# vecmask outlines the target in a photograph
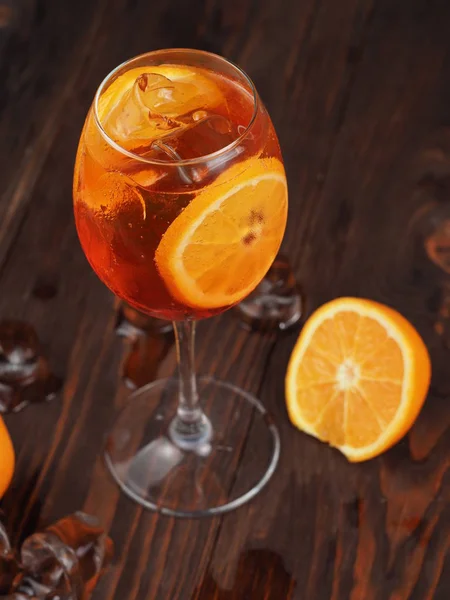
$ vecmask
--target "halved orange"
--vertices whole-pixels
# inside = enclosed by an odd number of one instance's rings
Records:
[[[10,436],[3,419],[0,416],[0,453],[1,457],[0,466],[0,498],[3,496],[9,485],[13,476],[15,463],[15,455],[14,450]]]
[[[427,348],[417,331],[402,315],[388,307],[369,300],[350,298],[340,298],[322,306],[307,321],[292,352],[286,377],[287,410],[292,423],[301,430],[337,448],[351,461],[363,461],[378,455],[398,441],[412,426],[425,400],[430,382],[431,366]]]
[[[274,158],[250,158],[227,169],[210,185],[200,192],[172,223],[164,234],[155,254],[156,265],[169,290],[177,300],[189,306],[208,309],[229,306],[240,301],[253,290],[267,272],[279,248],[285,229],[287,214],[287,188],[284,170],[281,162]]]

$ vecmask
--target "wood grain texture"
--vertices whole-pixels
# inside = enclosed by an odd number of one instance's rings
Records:
[[[340,0],[189,0],[81,0],[74,2],[36,0],[0,1],[0,290],[0,317],[26,319],[36,328],[55,372],[65,378],[64,391],[56,401],[6,418],[18,454],[14,482],[2,503],[15,542],[31,531],[81,507],[98,515],[116,543],[117,559],[94,593],[94,600],[447,600],[450,596],[450,432],[450,383],[448,372],[450,341],[450,292],[448,275],[429,260],[423,245],[432,210],[446,210],[450,199],[450,4],[445,0]],[[103,434],[128,393],[120,379],[121,365],[129,349],[114,331],[118,304],[92,273],[78,245],[72,214],[71,181],[76,146],[86,111],[101,79],[123,59],[157,47],[202,47],[236,61],[251,75],[272,116],[282,144],[290,188],[290,216],[283,247],[306,294],[307,314],[328,299],[345,294],[365,296],[393,305],[417,326],[428,346],[433,360],[433,379],[428,401],[412,430],[393,450],[363,465],[351,465],[335,451],[291,428],[284,407],[283,374],[298,331],[278,337],[244,331],[232,312],[199,325],[198,369],[231,381],[259,395],[275,416],[282,435],[282,459],[272,482],[252,503],[221,519],[181,522],[142,511],[117,492],[100,459]],[[157,373],[170,374],[175,366],[174,348],[168,347]],[[249,474],[239,468],[235,485],[240,486]],[[257,431],[249,430],[248,448],[257,444]]]

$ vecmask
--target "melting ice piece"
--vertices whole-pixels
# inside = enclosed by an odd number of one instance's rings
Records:
[[[118,142],[124,144],[130,149],[144,145],[165,132],[181,127],[183,125],[171,117],[175,107],[176,100],[180,96],[176,89],[177,85],[162,75],[152,74],[143,74],[137,78],[131,89],[127,90],[117,104],[105,118],[104,126],[109,134]]]
[[[103,126],[112,138],[130,150],[147,144],[163,133],[183,126],[178,121],[170,117],[174,109],[175,102],[179,95],[176,88],[177,85],[162,75],[145,73],[137,78],[131,89],[125,91],[120,99],[111,111],[104,118]]]
[[[13,582],[19,571],[19,565],[16,559],[16,555],[12,552],[10,542],[6,531],[1,521],[0,522],[0,598],[2,598],[11,591]]]
[[[185,119],[185,123],[183,128],[166,134],[162,136],[152,144],[151,150],[156,151],[163,145],[170,148],[177,153],[179,157],[185,160],[196,158],[210,154],[222,149],[234,142],[239,136],[236,126],[229,119],[217,114],[209,114],[203,111],[196,111]],[[201,114],[200,118],[196,117]]]
[[[150,334],[150,333],[163,334],[173,330],[172,322],[152,317],[139,311],[127,303],[123,302],[118,313],[116,323],[116,334],[124,337],[134,339],[137,337]]]
[[[11,546],[8,535],[4,526],[2,522],[0,520],[0,556],[4,556],[8,555],[11,550]]]
[[[52,399],[61,386],[61,380],[52,373],[48,362],[42,354],[37,334],[31,326],[25,322],[13,320],[2,320],[0,324],[0,413],[12,411],[17,412],[30,403],[39,402]]]
[[[263,280],[251,294],[236,306],[235,310],[239,313],[244,324],[252,329],[262,330],[275,329],[286,330],[294,326],[300,320],[302,313],[302,298],[287,258],[281,254],[279,254]]]
[[[450,274],[450,218],[440,220],[433,232],[425,239],[425,249],[429,258],[438,266],[447,273]]]
[[[154,379],[160,366],[173,344],[173,327],[171,322],[151,317],[139,311],[124,302],[119,311],[116,323],[116,333],[129,341],[128,352],[122,366],[122,377],[129,388],[134,389],[141,387]]]
[[[224,149],[235,141],[240,136],[236,125],[222,115],[208,113],[203,110],[199,110],[186,117],[184,127],[168,133],[160,137],[152,143],[149,150],[144,156],[155,159],[176,161],[193,159],[212,154]],[[244,149],[238,145],[225,153],[212,157],[205,161],[201,161],[194,165],[184,165],[179,167],[180,178],[187,184],[200,181],[223,166],[225,162],[229,162],[236,158]]]
[[[137,101],[143,109],[148,109],[150,118],[158,118],[163,117],[167,121],[161,125],[170,127],[170,117],[175,118],[186,112],[186,102],[187,98],[194,100],[197,94],[195,86],[191,83],[173,81],[162,75],[145,73],[137,78],[133,88]]]
[[[143,73],[137,78],[132,87],[123,91],[119,88],[116,93],[119,98],[107,114],[103,118],[103,126],[112,137],[128,149],[138,149],[146,146],[153,141],[171,131],[178,131],[189,125],[190,119],[184,118],[190,113],[194,112],[210,100],[215,104],[218,100],[217,96],[219,92],[206,78],[194,74],[173,80],[160,74],[152,73]],[[117,85],[121,84],[118,78]]]
[[[22,571],[13,584],[17,598],[34,598],[38,600],[60,599],[65,600],[80,600],[92,591],[103,569],[110,563],[113,553],[113,545],[111,540],[99,526],[95,518],[83,513],[78,512],[59,521],[42,532],[33,535],[26,539],[21,549]]]

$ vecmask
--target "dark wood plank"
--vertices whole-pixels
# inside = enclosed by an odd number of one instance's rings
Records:
[[[383,456],[364,465],[350,465],[338,453],[305,436],[297,436],[287,421],[283,401],[283,377],[295,335],[278,339],[263,386],[261,395],[281,424],[285,450],[273,485],[251,505],[224,519],[210,568],[217,596],[232,586],[241,561],[252,551],[270,548],[281,561],[282,568],[296,581],[290,598],[323,598],[361,600],[447,598],[450,583],[443,570],[448,550],[450,486],[448,476],[448,376],[444,371],[449,355],[434,327],[441,304],[429,302],[445,284],[443,276],[425,256],[417,217],[426,202],[439,202],[438,194],[448,178],[448,109],[441,101],[448,96],[448,42],[449,6],[439,3],[412,2],[401,6],[378,2],[369,18],[362,48],[349,51],[352,65],[357,54],[356,72],[345,77],[351,88],[333,102],[337,141],[327,148],[311,110],[302,112],[304,120],[310,115],[317,136],[318,156],[324,161],[319,181],[314,182],[315,171],[307,169],[306,182],[300,189],[301,210],[292,210],[286,243],[290,257],[295,257],[298,278],[306,288],[309,312],[324,301],[344,294],[368,296],[399,308],[421,331],[430,349],[434,367],[433,385],[426,407],[407,438]],[[295,160],[292,146],[289,155],[298,168],[314,163],[314,143],[303,130],[298,129]],[[306,105],[310,89],[331,93],[325,82],[311,87],[306,80],[302,86]],[[256,597],[272,597],[272,582],[261,580]],[[211,590],[211,579],[206,579],[202,590]],[[234,595],[224,597],[241,598],[237,587]],[[426,193],[422,190],[424,178],[428,181]],[[326,29],[317,22],[319,33]]]
[[[95,41],[106,5],[104,0],[80,3],[77,10],[68,11],[64,3],[46,3],[39,0],[23,0],[9,5],[9,18],[2,33],[0,48],[0,77],[2,81],[2,92],[0,104],[0,171],[3,183],[0,207],[0,266],[5,257],[29,205],[33,198],[33,189],[57,133],[66,116],[63,109],[73,99],[79,75],[85,67],[90,47]]]
[[[3,194],[0,204],[0,315],[27,319],[35,326],[56,373],[66,376],[62,397],[46,406],[33,406],[6,419],[18,453],[14,483],[2,503],[14,541],[32,530],[81,507],[99,516],[117,544],[117,561],[93,594],[98,600],[207,599],[447,600],[450,590],[448,542],[450,530],[448,461],[449,449],[448,316],[448,278],[425,257],[421,221],[425,209],[447,202],[450,192],[450,50],[449,45],[450,7],[445,0],[399,2],[364,0],[240,1],[123,0],[65,3],[20,0],[0,38],[0,74],[7,87],[0,101],[0,166]],[[293,429],[286,418],[283,384],[285,369],[297,332],[277,338],[245,332],[230,313],[199,325],[198,362],[200,371],[215,374],[260,395],[279,423],[283,444],[281,464],[272,482],[254,502],[222,519],[189,522],[157,517],[138,508],[120,494],[100,461],[102,435],[128,394],[118,376],[126,347],[114,332],[117,303],[91,271],[78,246],[71,209],[71,180],[75,150],[85,113],[101,78],[122,60],[146,50],[171,46],[193,46],[219,52],[240,63],[252,76],[273,117],[283,147],[290,185],[290,217],[284,248],[306,293],[307,313],[326,300],[342,294],[365,295],[398,307],[421,331],[432,353],[434,376],[429,400],[408,437],[385,455],[364,465],[351,465],[336,452]],[[157,371],[162,375],[174,372],[173,347]],[[247,447],[257,447],[257,433],[250,429]],[[235,485],[240,485],[250,474],[240,468]]]

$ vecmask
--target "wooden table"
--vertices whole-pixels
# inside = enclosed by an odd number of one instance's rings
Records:
[[[0,291],[0,317],[23,318],[34,325],[55,371],[65,377],[64,391],[52,403],[32,406],[6,419],[18,454],[14,482],[2,503],[14,540],[79,508],[98,515],[116,543],[116,561],[95,590],[94,600],[225,600],[234,599],[275,600],[447,600],[450,596],[450,477],[450,381],[448,373],[450,340],[450,278],[425,256],[422,222],[429,210],[450,203],[450,2],[444,0],[82,0],[74,1],[0,0]],[[306,296],[306,315],[325,301],[341,295],[359,295],[385,302],[400,310],[421,332],[431,352],[434,374],[428,401],[410,433],[393,450],[365,464],[351,465],[339,453],[291,428],[286,415],[283,386],[286,363],[299,330],[283,336],[245,332],[230,313],[199,325],[198,370],[225,378],[259,395],[275,417],[282,435],[282,457],[274,479],[255,501],[221,519],[195,521],[174,520],[143,511],[119,493],[99,459],[103,434],[128,393],[120,378],[121,363],[130,348],[114,331],[118,303],[92,272],[78,244],[72,214],[71,189],[74,155],[83,120],[98,84],[110,69],[129,57],[151,49],[176,46],[195,47],[217,52],[239,63],[253,78],[275,123],[283,149],[290,188],[290,216],[284,246]],[[171,372],[175,366],[173,346],[159,371]],[[239,361],[229,362],[232,349],[239,353]],[[211,352],[224,344],[227,352]]]

